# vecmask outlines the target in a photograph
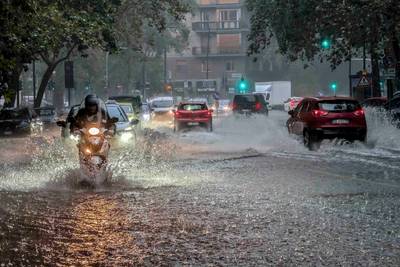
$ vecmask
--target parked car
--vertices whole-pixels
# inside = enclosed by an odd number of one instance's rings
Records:
[[[35,108],[34,110],[38,117],[40,119],[44,126],[55,126],[56,121],[57,121],[55,109],[54,107],[49,106],[47,107]]]
[[[291,97],[286,101],[284,103],[284,110],[288,112],[289,111],[295,109],[300,102],[302,101],[303,97]]]
[[[212,114],[213,110],[208,108],[207,104],[204,102],[185,102],[179,104],[177,108],[174,112],[174,131],[178,131],[186,127],[195,126],[201,126],[205,127],[209,132],[213,131]]]
[[[253,114],[259,114],[268,115],[269,111],[268,110],[268,105],[264,97],[260,94],[241,94],[239,95],[235,95],[232,104],[232,110],[235,115],[244,115],[249,116]]]
[[[388,101],[387,97],[375,97],[373,98],[369,98],[363,101],[361,104],[363,107],[378,108],[383,108]]]
[[[43,130],[43,126],[41,121],[37,117],[36,113],[32,109],[28,108],[22,108],[18,109],[5,109],[1,110],[0,115],[0,136],[14,136],[29,135],[35,133],[39,133]]]
[[[172,121],[174,116],[173,112],[174,108],[174,103],[173,98],[169,96],[164,96],[166,97],[158,97],[154,98],[150,101],[151,115],[151,119],[157,121]]]
[[[367,134],[367,126],[364,111],[358,101],[354,99],[346,97],[321,97],[319,98],[306,98],[293,110],[289,111],[290,117],[287,122],[288,132],[294,134],[303,136],[304,145],[311,150],[318,149],[321,140],[325,139],[340,138],[344,138],[352,141],[355,140],[365,141]]]

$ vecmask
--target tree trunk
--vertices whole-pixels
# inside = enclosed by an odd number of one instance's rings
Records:
[[[371,50],[371,54],[372,74],[372,93],[371,97],[380,97],[381,95],[380,81],[379,64],[379,59],[378,54],[377,54],[375,49],[373,47]]]
[[[11,75],[8,78],[8,90],[12,92],[13,92],[11,99],[7,102],[5,103],[5,107],[14,107],[16,99],[17,99],[17,95],[20,89],[20,77],[23,69],[23,65],[21,64],[17,64],[17,66],[11,71]]]
[[[39,108],[41,105],[42,100],[45,92],[47,88],[48,83],[57,65],[57,63],[52,63],[50,66],[49,64],[42,78],[37,94],[34,105],[35,108]]]

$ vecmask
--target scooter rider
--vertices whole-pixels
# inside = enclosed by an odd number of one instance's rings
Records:
[[[101,123],[102,126],[107,129],[109,134],[113,135],[115,132],[115,124],[111,121],[107,111],[106,112],[105,106],[101,99],[94,95],[87,95],[85,98],[83,107],[81,107],[77,114],[73,119],[70,125],[70,130],[71,134],[77,133],[81,129],[85,127],[86,123],[91,123],[96,122]]]

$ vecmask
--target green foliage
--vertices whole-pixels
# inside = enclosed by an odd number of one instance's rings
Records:
[[[400,11],[400,2],[393,0],[368,0],[364,1],[352,0],[341,1],[329,0],[277,0],[273,1],[257,0],[247,0],[248,8],[252,12],[251,23],[251,32],[249,36],[250,46],[249,53],[259,53],[268,46],[274,37],[278,42],[280,52],[293,61],[297,60],[312,61],[318,58],[322,61],[326,60],[335,68],[366,44],[368,49],[372,53],[381,53],[387,44],[399,37],[400,19],[397,15]],[[320,45],[325,40],[330,40],[329,49]]]

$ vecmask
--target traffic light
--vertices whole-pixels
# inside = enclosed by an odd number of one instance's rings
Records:
[[[164,86],[164,90],[167,92],[172,92],[173,88],[171,84],[165,84]]]
[[[321,43],[321,47],[324,49],[329,49],[331,46],[331,40],[326,38],[322,40]]]
[[[336,93],[338,87],[337,82],[332,82],[329,84],[329,88]]]
[[[239,93],[243,94],[248,92],[249,90],[249,82],[242,77],[238,82],[237,85],[237,89],[239,92]]]

